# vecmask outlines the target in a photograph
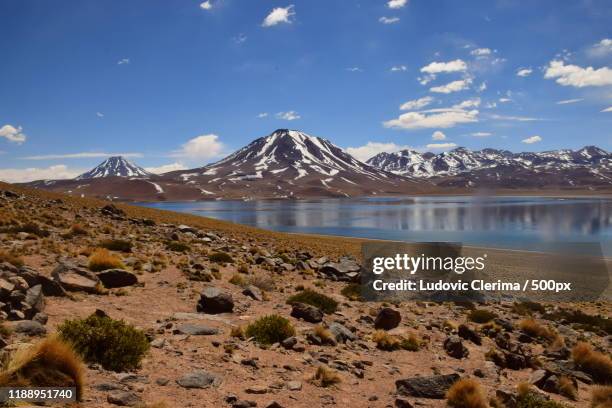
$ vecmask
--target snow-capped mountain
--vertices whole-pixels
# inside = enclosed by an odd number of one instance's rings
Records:
[[[504,187],[531,186],[556,182],[563,186],[612,184],[612,154],[595,146],[588,146],[576,151],[566,149],[542,152],[533,152],[513,153],[505,150],[489,149],[474,151],[462,147],[438,154],[430,153],[421,153],[411,150],[405,150],[393,153],[381,153],[366,161],[370,165],[396,174],[429,179],[438,185],[467,186],[471,187],[497,184]]]
[[[201,188],[204,195],[213,196],[259,197],[264,196],[282,198],[292,198],[314,196],[350,196],[370,194],[383,194],[403,188],[405,183],[417,185],[411,179],[376,168],[361,162],[327,140],[295,130],[280,129],[267,136],[259,138],[248,145],[220,161],[199,169],[175,172],[166,175]]]
[[[108,158],[100,164],[91,170],[76,177],[76,180],[84,180],[108,177],[150,177],[151,173],[129,161],[121,156],[114,156]]]

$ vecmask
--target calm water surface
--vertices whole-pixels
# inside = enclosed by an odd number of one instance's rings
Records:
[[[194,214],[277,231],[321,234],[404,241],[449,241],[462,242],[467,245],[514,249],[545,250],[554,242],[601,242],[605,254],[612,257],[612,200],[600,198],[466,197],[405,197],[393,198],[322,199],[298,201],[223,201],[140,203],[144,206]]]

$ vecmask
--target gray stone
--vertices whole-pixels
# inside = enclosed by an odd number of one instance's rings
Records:
[[[197,311],[210,314],[229,313],[233,312],[234,303],[231,295],[213,287],[206,287],[201,293],[199,302],[197,306]]]
[[[28,289],[25,296],[25,302],[30,305],[35,312],[43,312],[45,304],[43,291],[42,289],[42,285],[39,284]]]
[[[316,307],[306,304],[297,302],[292,304],[291,316],[297,318],[302,319],[308,322],[313,323],[317,323],[323,321],[323,312]]]
[[[417,377],[397,380],[395,383],[396,385],[397,393],[403,396],[410,396],[418,398],[444,399],[447,391],[461,377],[457,374],[450,374],[446,375],[441,375]]]
[[[454,335],[447,338],[444,342],[444,348],[448,355],[452,357],[457,359],[461,359],[467,357],[469,353],[468,349],[464,346],[460,337]]]
[[[255,300],[259,301],[263,301],[263,296],[261,290],[257,287],[253,285],[249,285],[241,292],[245,295],[250,297]]]
[[[117,391],[112,393],[107,396],[107,401],[112,404],[120,406],[136,406],[142,402],[141,398],[135,393],[130,391]]]
[[[175,331],[176,334],[201,335],[215,335],[219,333],[218,329],[196,324],[180,324]]]
[[[330,324],[328,329],[332,334],[337,342],[341,343],[345,343],[347,341],[354,341],[358,338],[350,330],[341,324],[337,323]]]
[[[69,291],[82,291],[90,293],[97,293],[100,281],[94,273],[68,262],[62,262],[52,271],[52,277],[56,282],[60,283],[63,288]]]
[[[97,276],[106,288],[117,288],[135,285],[138,281],[137,276],[131,272],[120,269],[110,269],[97,273]]]
[[[27,320],[23,320],[19,321],[15,321],[8,323],[9,327],[16,333],[23,333],[32,336],[45,335],[47,331],[45,327],[37,321]]]
[[[177,384],[184,388],[197,388],[202,389],[211,387],[219,385],[221,381],[220,377],[215,374],[209,372],[204,370],[197,370],[193,372],[185,375],[177,380],[176,379]]]

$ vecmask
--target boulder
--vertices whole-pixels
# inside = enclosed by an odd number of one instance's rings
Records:
[[[43,290],[42,285],[39,284],[28,289],[26,292],[24,301],[37,313],[42,312],[44,309],[45,304]]]
[[[390,308],[386,307],[380,310],[374,322],[375,328],[378,329],[391,330],[397,327],[401,321],[401,316],[400,312]]]
[[[209,314],[231,313],[234,307],[234,303],[231,294],[223,292],[216,288],[212,287],[207,287],[201,292],[200,299],[197,306],[197,311]]]
[[[135,274],[129,272],[122,269],[110,269],[97,273],[97,276],[106,288],[117,288],[135,285],[139,282]]]
[[[460,337],[454,335],[448,337],[444,342],[443,346],[448,355],[452,357],[457,359],[461,359],[467,357],[469,353],[468,349],[464,346]]]
[[[317,323],[323,321],[323,312],[319,309],[311,305],[306,304],[297,302],[292,304],[291,316],[300,319],[304,320],[311,323]]]
[[[459,337],[464,338],[462,339],[468,340],[477,345],[481,345],[482,341],[481,337],[475,330],[464,324],[461,324],[458,329],[458,333]]]
[[[263,296],[261,290],[257,287],[253,285],[249,285],[241,292],[245,295],[250,297],[255,300],[259,301],[263,301]]]
[[[418,398],[440,399],[444,399],[447,391],[454,383],[460,379],[459,374],[454,374],[417,377],[414,377],[395,381],[397,393],[403,396],[410,396]]]
[[[358,263],[353,260],[347,259],[343,259],[339,262],[327,262],[320,268],[320,272],[321,272],[329,277],[334,280],[342,281],[355,282],[359,280],[360,273],[361,267]]]
[[[32,336],[45,335],[47,331],[45,327],[37,321],[29,320],[21,320],[19,321],[14,321],[9,323],[9,328],[13,331],[17,333],[23,333]]]
[[[57,282],[41,274],[37,271],[31,268],[23,266],[19,270],[19,276],[23,278],[28,284],[31,287],[38,285],[42,285],[42,291],[45,296],[66,296],[66,292],[61,285]]]
[[[218,329],[196,324],[183,324],[179,325],[175,331],[175,333],[179,334],[198,335],[215,335],[219,333]]]
[[[328,329],[332,334],[338,343],[344,343],[347,341],[354,341],[357,339],[356,335],[347,328],[341,324],[337,323],[330,324]]]
[[[100,281],[96,274],[85,269],[68,262],[62,262],[53,270],[52,275],[53,279],[61,285],[65,289],[69,291],[82,291],[90,293],[97,293],[100,283]]]
[[[215,374],[209,372],[204,370],[197,370],[193,372],[188,374],[187,374],[176,380],[177,384],[184,388],[195,388],[202,389],[211,387],[219,385],[221,381],[220,377]]]

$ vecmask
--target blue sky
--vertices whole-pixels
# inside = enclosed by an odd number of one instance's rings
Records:
[[[437,151],[463,146],[474,149],[490,147],[520,151],[577,148],[590,143],[612,151],[612,9],[608,0],[556,1],[473,0],[460,2],[453,0],[296,0],[280,1],[218,0],[202,1],[132,0],[7,0],[0,2],[0,46],[3,56],[0,72],[0,180],[21,181],[38,178],[69,177],[102,161],[105,154],[124,153],[145,167],[170,169],[201,166],[279,128],[292,128],[329,139],[363,159],[382,150],[394,150],[404,147]]]

